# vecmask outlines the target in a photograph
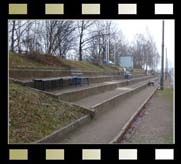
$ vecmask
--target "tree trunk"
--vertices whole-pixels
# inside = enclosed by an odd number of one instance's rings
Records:
[[[82,61],[82,48],[80,43],[79,48],[79,61]]]
[[[80,36],[79,47],[79,61],[82,61],[82,43],[83,31],[83,27],[82,27]]]
[[[82,23],[81,26],[80,35],[79,48],[79,61],[82,61],[82,45],[83,41],[82,43],[83,36],[84,26],[84,21],[80,22]]]
[[[15,25],[15,19],[13,22],[12,32],[11,41],[11,51],[14,52],[14,39]]]

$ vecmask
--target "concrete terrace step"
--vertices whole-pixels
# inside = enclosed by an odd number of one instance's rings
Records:
[[[107,81],[116,80],[120,80],[123,79],[121,80],[125,79],[121,76],[123,75],[113,75],[115,76],[112,75],[110,76],[86,76],[89,78],[89,82],[92,83],[99,83]],[[134,78],[142,77],[146,75],[143,74],[136,74],[138,75],[133,75]]]
[[[83,76],[89,79],[89,84],[101,83],[109,81],[119,80],[123,80],[123,77],[120,75],[107,75],[91,76],[85,76],[83,73]],[[10,78],[10,79],[23,85],[28,86],[34,88],[34,81],[31,79],[27,80],[29,79],[15,79],[11,77]],[[65,77],[71,77],[69,76],[66,76],[62,77],[64,80],[65,78],[64,83],[63,91],[65,89],[69,89],[73,87],[69,86],[69,82],[66,80],[67,78]],[[133,76],[135,78],[142,77],[146,76],[143,74],[137,74]],[[60,77],[45,77],[47,78],[62,78],[59,76]],[[46,78],[41,77],[44,79]]]
[[[119,71],[85,71],[75,70],[67,69],[69,70],[63,69],[53,69],[45,68],[41,69],[33,68],[10,68],[9,71],[9,76],[12,78],[18,78],[22,79],[22,78],[31,80],[32,78],[36,78],[53,77],[66,76],[70,76],[71,72],[80,72],[84,74],[86,76],[92,76],[107,75],[111,76],[112,75],[118,75],[120,74]]]
[[[149,80],[144,80],[146,81],[143,81],[130,85],[123,87],[118,87],[110,91],[106,91],[106,92],[95,95],[90,96],[82,99],[78,101],[75,101],[74,103],[83,107],[90,108],[96,106],[98,104],[100,104],[105,101],[111,98],[130,91],[136,88],[148,83]]]
[[[81,106],[85,108],[91,110],[89,111],[93,112],[95,118],[101,114],[107,110],[108,110],[113,107],[120,103],[126,99],[133,94],[138,92],[148,86],[148,82],[149,80],[146,80],[142,82],[139,82],[130,86],[129,88],[118,88],[118,90],[122,89],[123,90],[119,92],[118,93],[117,88],[115,90],[108,92],[105,93],[98,96],[92,97],[91,98],[86,100],[86,103],[85,100],[83,105],[87,104],[92,104],[89,106],[82,106],[82,104],[79,104],[79,106]],[[157,78],[150,79],[153,80],[155,80],[155,82]]]
[[[153,78],[153,76],[146,76],[142,77],[134,78],[130,80],[117,80],[109,81],[101,83],[92,84],[88,86],[84,86],[80,87],[67,89],[50,92],[49,93],[54,95],[59,96],[59,98],[65,101],[71,101],[69,102],[77,101],[84,98],[89,96],[94,95],[107,91],[113,90],[118,87],[126,86],[141,81],[148,79]]]
[[[77,143],[75,144],[82,143],[108,143],[119,133],[121,129],[126,123],[136,110],[137,110],[144,100],[146,100],[149,95],[156,87],[151,86],[145,88],[141,90],[135,94],[130,95],[129,98],[125,99],[119,103],[116,104],[110,108],[112,110],[108,110],[98,117],[96,117],[90,122],[73,131],[66,136],[66,138],[60,138],[55,141],[52,141],[52,143]]]

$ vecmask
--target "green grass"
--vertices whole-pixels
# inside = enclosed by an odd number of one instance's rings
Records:
[[[171,88],[164,88],[164,90],[160,90],[159,92],[159,96],[160,96],[167,99],[168,100],[174,101],[173,100],[173,89]]]
[[[118,67],[116,66],[110,66],[112,65],[108,66],[102,65],[90,63],[91,62],[81,61],[75,61],[67,60],[63,60],[63,61],[65,64],[70,66],[70,67],[79,69],[83,71],[113,71],[118,70]]]
[[[24,57],[24,56],[10,52],[9,53],[9,67],[12,68],[20,68],[24,67],[29,68],[40,67],[44,66],[43,65],[37,62],[28,60],[25,58]]]
[[[143,69],[135,68],[133,70],[134,73],[144,73],[144,70]]]
[[[59,100],[55,98],[31,89],[20,85],[10,81],[9,86],[9,143],[28,143],[33,142],[42,138],[50,134],[55,130],[62,127],[79,118],[85,115],[88,112],[82,110],[58,101]]]
[[[173,144],[173,134],[171,133],[167,133],[169,134],[165,134],[163,137],[164,143],[169,144]]]
[[[118,70],[119,67],[115,66],[107,65],[108,66],[103,65],[95,64],[89,62],[83,61],[78,61],[64,60],[57,57],[45,54],[24,54],[22,55],[10,52],[9,53],[9,67],[12,68],[35,68],[35,69],[39,68],[60,69],[72,69],[70,68],[78,69],[84,71],[113,71]]]

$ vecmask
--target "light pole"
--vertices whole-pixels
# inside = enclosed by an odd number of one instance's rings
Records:
[[[161,74],[160,85],[160,89],[163,90],[164,88],[164,21],[163,19],[162,26],[162,54],[161,67]]]

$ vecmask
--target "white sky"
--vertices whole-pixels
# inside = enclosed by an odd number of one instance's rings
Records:
[[[153,39],[156,43],[157,48],[160,55],[161,55],[162,36],[162,20],[148,20],[144,19],[146,20],[113,20],[114,23],[117,24],[117,28],[121,30],[126,39],[131,43],[131,41],[133,41],[136,34],[141,33],[146,35],[147,31],[146,29],[148,29],[149,32]],[[167,54],[169,67],[174,67],[175,46],[175,21],[173,20],[165,20],[165,48],[167,48]]]

